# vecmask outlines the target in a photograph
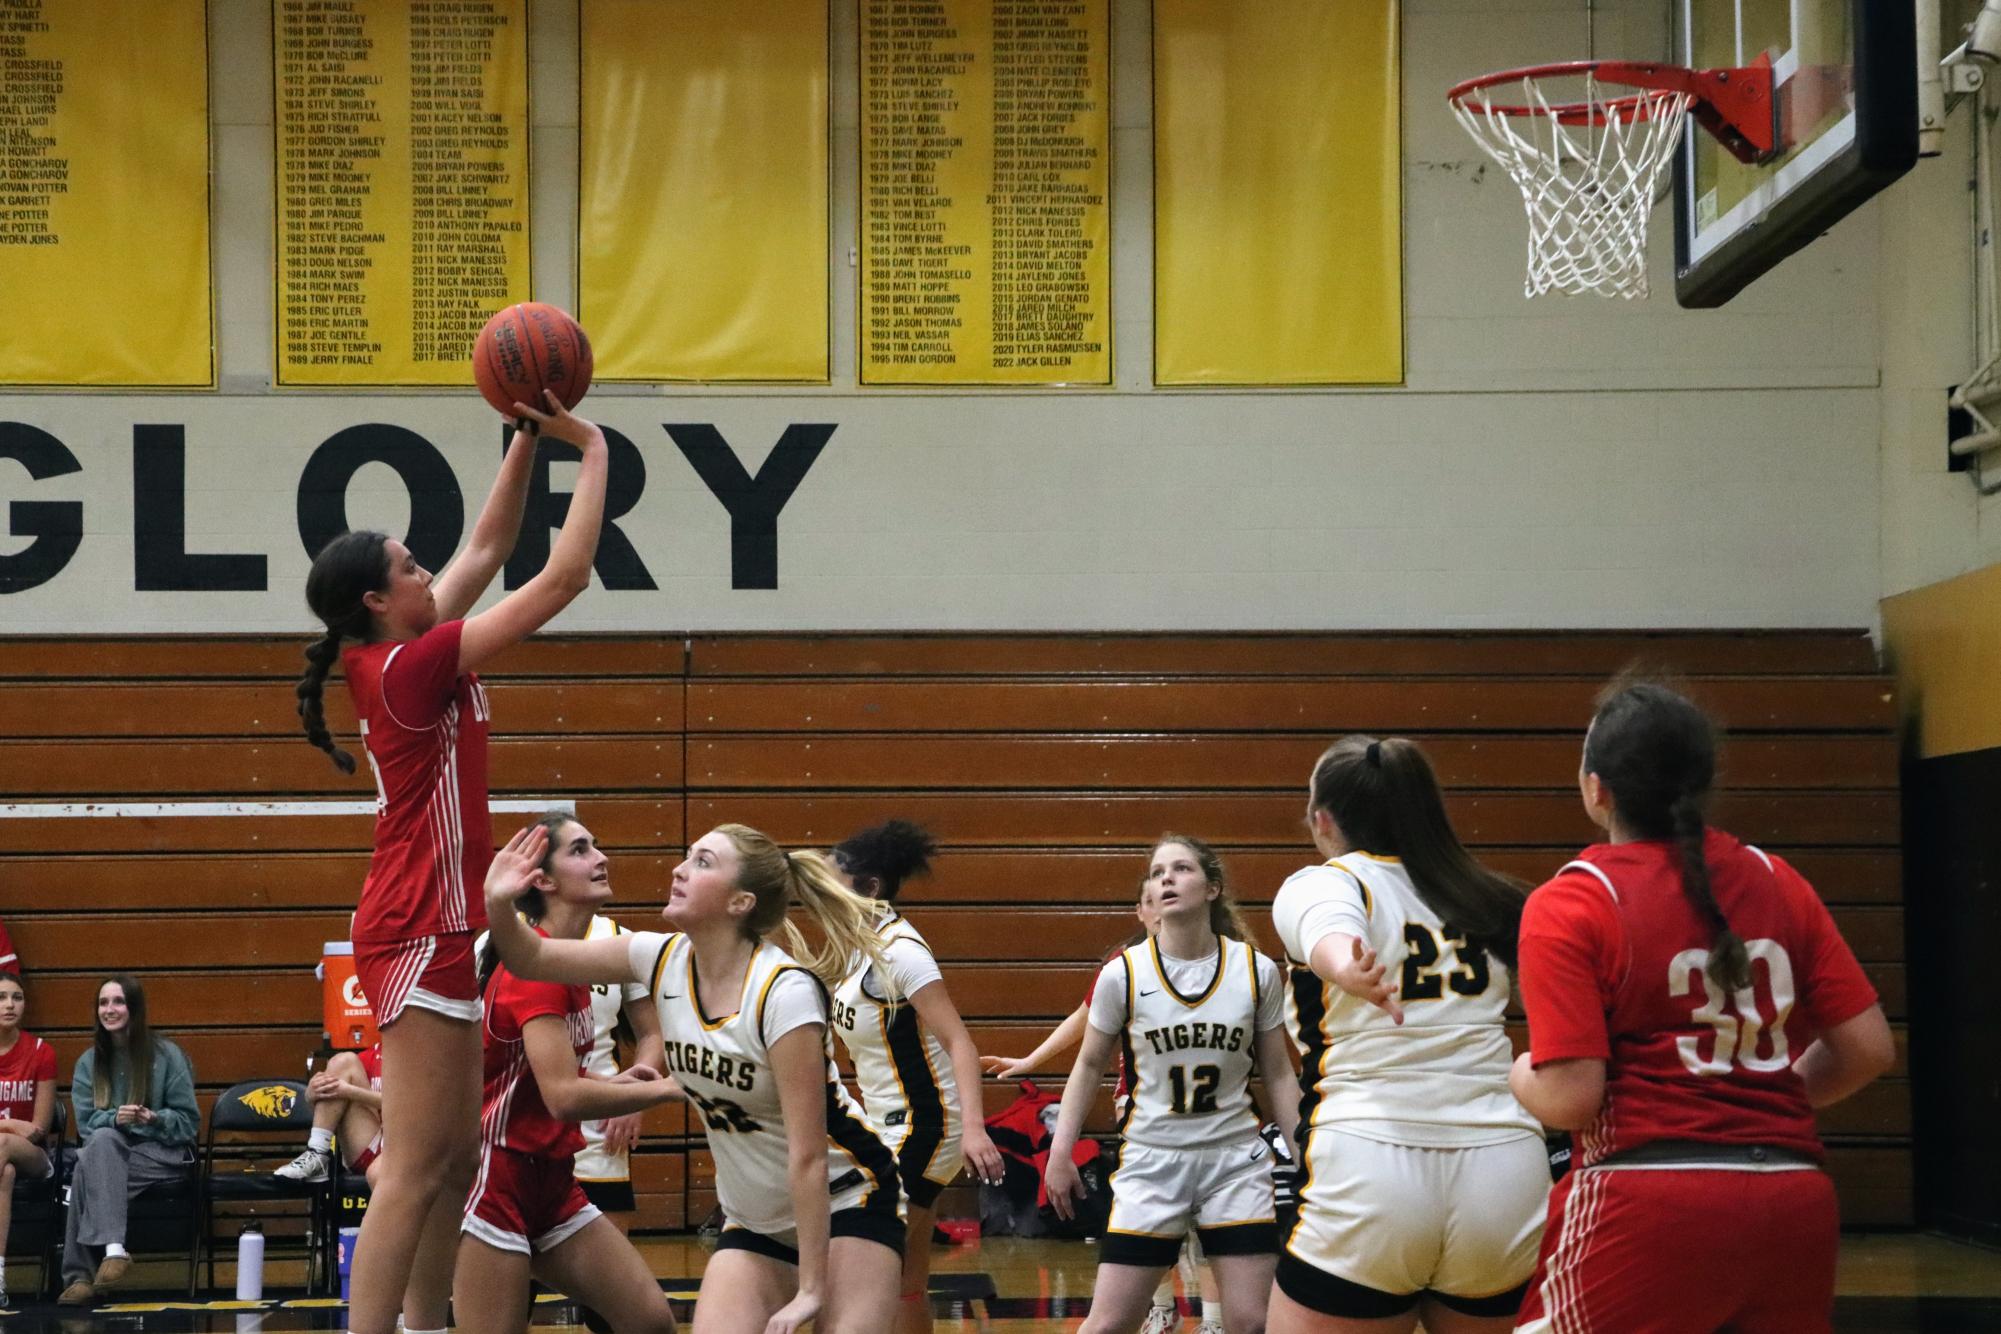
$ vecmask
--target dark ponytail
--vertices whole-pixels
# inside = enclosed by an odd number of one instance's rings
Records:
[[[381,591],[388,583],[386,534],[363,530],[345,533],[329,541],[316,556],[306,581],[306,603],[325,625],[324,635],[304,649],[307,666],[295,689],[298,710],[308,741],[327,754],[345,775],[357,771],[353,754],[337,746],[324,718],[323,688],[346,640],[366,641],[371,629],[371,615],[362,600],[367,593]]]
[[[1481,866],[1464,848],[1450,824],[1436,776],[1420,747],[1406,739],[1355,735],[1339,740],[1318,759],[1311,780],[1312,809],[1328,811],[1350,848],[1400,858],[1420,899],[1454,932],[1513,968],[1517,957],[1517,934],[1527,891],[1519,882]]]
[[[1607,787],[1621,828],[1637,838],[1671,840],[1676,850],[1683,892],[1702,919],[1714,928],[1708,972],[1726,992],[1750,986],[1751,972],[1747,949],[1715,900],[1704,850],[1706,837],[1705,808],[1715,780],[1716,740],[1714,725],[1691,700],[1660,683],[1615,681],[1602,696],[1585,742],[1584,768]]]
[[[550,809],[538,816],[535,823],[547,831],[548,839],[544,855],[538,869],[547,874],[559,848],[558,837],[564,825],[577,822],[576,816],[567,810]],[[477,990],[483,997],[499,963],[498,951],[489,929],[476,960]],[[539,923],[546,912],[546,900],[542,890],[530,887],[514,901],[515,909],[532,925]]]
[[[874,879],[879,887],[874,897],[884,901],[894,901],[905,880],[927,874],[939,844],[930,832],[908,820],[892,819],[852,835],[832,849],[833,858],[843,872],[855,879]]]

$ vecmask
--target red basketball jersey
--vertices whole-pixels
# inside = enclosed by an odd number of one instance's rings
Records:
[[[547,1158],[572,1157],[584,1148],[579,1122],[556,1120],[547,1109],[529,1063],[522,1034],[525,1024],[536,1017],[554,1016],[566,1022],[580,1072],[595,1040],[588,987],[521,980],[502,966],[496,969],[485,996],[482,1143]]]
[[[17,952],[3,923],[0,923],[0,971],[20,972],[21,968]]]
[[[37,1083],[41,1081],[53,1081],[56,1077],[56,1061],[54,1048],[30,1034],[22,1033],[11,1050],[0,1056],[0,1119],[33,1121]]]
[[[1581,1166],[1656,1139],[1779,1146],[1818,1157],[1823,1153],[1801,1080],[1791,1067],[1818,1033],[1854,1017],[1876,1003],[1877,995],[1812,887],[1785,862],[1712,829],[1705,847],[1715,900],[1751,953],[1752,986],[1729,995],[1707,973],[1714,927],[1697,913],[1683,892],[1673,843],[1661,840],[1592,846],[1529,897],[1521,928],[1520,979],[1534,1062],[1588,1057],[1607,1061],[1606,1099],[1595,1123],[1576,1137]]]
[[[410,641],[381,641],[345,650],[341,659],[378,791],[374,852],[351,936],[357,942],[391,943],[428,935],[480,930],[486,925],[482,883],[494,849],[488,798],[489,702],[476,675],[457,671],[463,622],[452,620]]]
[[[382,1059],[381,1046],[378,1042],[370,1047],[359,1052],[358,1057],[372,1089],[377,1092],[381,1092],[382,1072]]]

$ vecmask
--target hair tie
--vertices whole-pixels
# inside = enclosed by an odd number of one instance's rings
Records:
[[[1382,746],[1380,741],[1372,741],[1366,749],[1365,756],[1367,763],[1372,767],[1378,769],[1382,768]]]

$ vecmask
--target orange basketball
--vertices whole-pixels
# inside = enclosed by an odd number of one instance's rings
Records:
[[[575,408],[590,386],[594,364],[590,342],[581,327],[563,310],[547,303],[527,302],[510,306],[493,315],[478,335],[473,351],[473,368],[478,388],[487,402],[509,419],[516,417],[515,402],[543,408],[542,389],[552,390],[565,408]]]

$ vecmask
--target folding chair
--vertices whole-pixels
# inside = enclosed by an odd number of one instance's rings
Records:
[[[301,1182],[275,1176],[272,1168],[283,1163],[270,1161],[280,1149],[287,1160],[312,1128],[312,1110],[304,1084],[294,1080],[275,1079],[244,1081],[219,1094],[210,1114],[201,1157],[201,1211],[197,1238],[207,1257],[208,1288],[216,1288],[215,1220],[217,1203],[257,1205],[277,1201],[304,1201],[307,1206],[306,1252],[308,1291],[314,1290],[324,1261],[323,1238],[329,1192],[327,1183]],[[230,1137],[222,1147],[239,1150],[282,1135],[283,1144],[265,1144],[254,1157],[233,1157],[218,1171],[217,1152],[220,1135]]]

